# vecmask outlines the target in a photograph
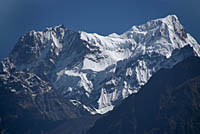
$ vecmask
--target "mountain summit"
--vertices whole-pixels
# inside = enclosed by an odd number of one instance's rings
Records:
[[[191,35],[187,33],[175,15],[169,15],[167,17],[150,21],[140,26],[134,26],[126,32],[120,35],[114,33],[107,36],[102,36],[95,33],[77,32],[67,29],[62,25],[54,27],[48,28],[41,32],[32,31],[25,35],[21,36],[8,58],[2,61],[2,71],[10,73],[11,70],[27,72],[32,73],[41,79],[51,84],[58,94],[63,96],[69,100],[73,105],[82,107],[92,114],[98,113],[103,114],[113,109],[113,107],[131,94],[136,93],[151,77],[157,71],[162,68],[170,68],[179,62],[192,55],[200,56],[200,46]]]

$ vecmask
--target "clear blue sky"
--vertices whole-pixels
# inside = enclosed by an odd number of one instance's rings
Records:
[[[20,36],[32,30],[43,30],[47,27],[63,24],[68,28],[72,30],[78,31],[79,30],[89,32],[95,32],[99,34],[106,35],[115,32],[120,34],[127,30],[132,26],[142,24],[149,20],[167,16],[169,14],[176,14],[186,29],[186,31],[190,33],[200,42],[200,10],[200,0],[0,0],[0,59],[7,56]]]

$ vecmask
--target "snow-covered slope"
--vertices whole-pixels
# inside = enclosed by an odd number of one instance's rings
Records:
[[[93,114],[99,113],[102,114],[109,111],[122,100],[131,94],[137,92],[150,78],[153,74],[161,68],[169,68],[191,55],[200,56],[200,47],[193,37],[187,33],[175,15],[169,15],[167,17],[150,21],[145,24],[138,26],[134,26],[126,32],[120,35],[114,33],[107,36],[102,36],[95,33],[77,32],[72,31],[66,28],[62,25],[46,29],[45,31],[41,32],[32,31],[26,35],[22,36],[17,43],[10,55],[9,60],[17,69],[34,73],[43,79],[52,83],[57,92],[63,95],[71,101],[75,105],[83,107]]]

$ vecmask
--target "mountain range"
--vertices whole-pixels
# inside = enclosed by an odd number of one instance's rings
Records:
[[[93,125],[95,121],[106,114],[114,108],[122,105],[124,100],[129,100],[130,96],[139,95],[145,92],[146,95],[150,90],[144,88],[149,80],[162,68],[171,69],[177,64],[192,56],[200,57],[200,46],[195,40],[184,28],[180,23],[176,15],[170,15],[166,17],[149,21],[147,23],[137,26],[133,26],[132,28],[120,35],[115,33],[105,36],[99,35],[95,33],[88,33],[81,31],[76,32],[69,29],[63,25],[47,28],[43,31],[32,31],[20,37],[9,56],[0,62],[0,122],[0,128],[2,132],[14,134],[15,133],[43,133],[57,130],[65,128],[62,124],[66,124],[70,125],[69,122],[75,122],[70,127],[66,127],[65,133],[81,133]],[[75,132],[71,132],[79,125],[76,124],[81,124],[79,129]],[[149,97],[153,97],[157,94],[149,93]],[[95,131],[96,125],[91,131]],[[120,129],[119,132],[125,132]]]

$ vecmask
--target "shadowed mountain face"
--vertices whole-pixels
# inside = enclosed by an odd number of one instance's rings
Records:
[[[95,124],[88,132],[88,134],[195,134],[200,133],[200,69],[200,59],[195,57],[191,57],[178,64],[171,69],[162,69],[155,74],[149,81],[146,85],[141,88],[140,92],[129,97],[125,100],[115,109],[106,116],[98,120]]]
[[[13,134],[35,134],[35,133],[39,134],[43,132],[48,131],[54,128],[65,121],[79,118],[83,115],[89,115],[89,113],[76,107],[67,100],[57,94],[56,93],[50,83],[46,82],[42,80],[36,75],[30,73],[24,72],[19,72],[14,70],[10,70],[4,71],[0,67],[0,109],[1,107],[0,114],[0,133]],[[11,65],[7,65],[8,68]]]

